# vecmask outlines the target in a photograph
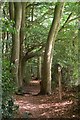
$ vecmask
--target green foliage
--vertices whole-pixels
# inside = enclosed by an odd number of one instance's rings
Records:
[[[52,72],[53,75],[54,68],[54,65],[58,63],[65,69],[64,72],[64,76],[66,83],[71,84],[77,84],[78,76],[78,38],[77,33],[78,35],[78,29],[77,25],[78,19],[77,17],[79,16],[78,11],[78,4],[77,2],[73,3],[69,2],[66,2],[63,14],[61,21],[61,26],[66,25],[61,29],[63,30],[59,31],[55,44],[53,52],[53,59]],[[38,5],[34,6],[33,17],[33,23],[30,19],[31,16],[32,18],[32,14],[30,13],[27,19],[27,22],[28,26],[26,28],[26,41],[25,39],[26,46],[27,48],[32,46],[37,45],[37,47],[42,44],[45,44],[48,36],[48,34],[51,24],[53,18],[54,12],[55,3],[44,3],[40,4],[36,3]],[[70,66],[70,81],[69,79],[67,74],[68,74],[67,70]],[[71,16],[66,24],[65,23],[68,18],[71,13]],[[77,18],[76,20],[70,21],[71,20],[75,18]],[[33,64],[33,61],[32,62]]]
[[[5,13],[1,16],[0,21],[1,24],[0,29],[1,34],[4,35],[4,33],[7,34],[5,33],[9,33],[9,34],[8,38],[9,37],[7,40],[6,35],[4,39],[2,35],[1,38],[2,36],[2,44],[3,42],[2,47],[3,52],[2,57],[2,58],[1,60],[0,58],[0,63],[1,61],[2,60],[2,80],[1,84],[2,90],[2,108],[1,113],[2,111],[2,117],[4,118],[8,117],[6,118],[14,117],[14,115],[16,111],[18,108],[19,107],[14,104],[14,100],[13,97],[12,97],[15,91],[16,87],[15,82],[13,80],[13,76],[11,74],[10,69],[11,71],[10,64],[10,53],[11,49],[10,47],[12,46],[9,46],[13,43],[12,42],[11,38],[10,33],[14,33],[15,32],[15,28],[13,27],[15,23],[13,22],[15,21],[9,20],[9,19],[7,11],[8,9],[8,5],[7,3],[3,3],[2,5],[3,11],[1,12]],[[6,48],[7,45],[9,47],[8,51],[5,50]],[[6,51],[6,55],[5,53]]]
[[[14,21],[10,20],[9,19],[5,17],[5,18],[2,17],[0,21],[2,22],[2,31],[5,32],[15,33],[16,29],[13,27],[15,23]]]
[[[14,118],[16,114],[19,107],[19,106],[14,104],[14,99],[10,97],[9,97],[3,101],[2,106],[2,114],[3,118]]]
[[[13,80],[12,76],[10,72],[10,62],[6,60],[3,60],[2,67],[2,84],[3,92],[3,96],[7,96],[12,94],[14,92],[15,88],[15,84]]]
[[[59,31],[59,33],[56,40],[53,52],[53,59],[52,72],[52,76],[56,79],[54,76],[55,75],[54,68],[55,64],[59,63],[64,69],[63,77],[64,77],[66,83],[71,85],[78,84],[78,64],[79,66],[78,59],[79,54],[78,51],[78,35],[77,37],[78,32],[77,23],[78,19],[75,19],[74,21],[66,23],[66,24],[62,31]],[[26,21],[24,33],[25,31],[26,35],[25,33],[24,47],[24,51],[26,51],[26,49],[33,47],[34,52],[41,46],[46,43],[50,27],[51,27],[51,23],[53,18],[54,12],[55,3],[47,3],[43,2],[45,3],[35,3],[33,13],[33,21],[31,21],[32,13],[32,9],[30,6],[29,10],[30,11],[26,13]],[[13,82],[13,77],[11,73],[10,72],[10,58],[9,60],[5,59],[8,57],[7,56],[11,57],[11,52],[7,51],[6,55],[5,57],[3,53],[4,60],[3,58],[2,69],[2,80],[3,98],[3,105],[2,103],[3,115],[5,117],[12,117],[14,116],[14,112],[16,111],[18,107],[16,106],[15,105],[12,96],[14,93],[16,89],[16,86],[14,80]],[[3,40],[2,42],[6,45],[8,42],[9,48],[11,44],[12,46],[12,38],[10,33],[13,33],[13,35],[16,31],[14,27],[15,22],[9,19],[8,12],[8,3],[5,3],[4,9],[5,13],[0,20],[1,24],[2,22],[2,28],[0,25],[0,29],[3,33],[8,31],[10,38],[7,39],[9,40]],[[71,3],[69,2],[65,4],[65,6],[63,16],[61,20],[61,26],[63,26],[68,17],[71,12],[72,14],[72,15],[70,19],[72,19],[78,16],[77,7],[78,7],[78,3]],[[27,81],[28,82],[31,78],[31,74],[34,74],[35,77],[37,73],[37,59],[35,58],[27,62],[26,66],[25,75],[25,81]],[[52,80],[52,87],[54,88],[56,85],[55,79],[53,82]],[[69,67],[70,71],[69,77],[67,70]],[[20,89],[20,93],[22,90],[23,89]]]
[[[64,77],[67,84],[72,85],[78,84],[78,35],[77,37],[78,32],[78,28],[76,22],[77,24],[78,19],[74,19],[76,20],[69,22],[66,24],[65,25],[62,29],[62,31],[59,31],[56,42],[55,42],[53,59],[53,64],[52,71],[54,71],[54,65],[58,63],[64,68]],[[74,3],[66,3],[64,10],[64,12],[63,17],[61,22],[61,26],[63,26],[68,17],[71,12],[72,14],[70,20],[77,17],[78,14],[75,13],[77,13],[77,9],[76,9],[78,5],[76,2],[76,4]],[[68,76],[68,72],[67,69],[70,69],[70,73]],[[70,75],[70,79],[68,78]],[[73,10],[74,8],[74,12]]]
[[[78,2],[66,2],[64,12],[65,10],[67,14],[70,12],[74,13],[75,15],[78,11]]]
[[[44,44],[47,38],[48,30],[48,29],[45,31],[46,28],[41,25],[35,26],[35,25],[30,28],[27,28],[26,34],[26,38],[25,43],[27,48],[29,48],[31,46],[37,45],[38,46],[42,44],[40,43]]]
[[[29,84],[30,80],[31,80],[31,74],[32,74],[32,72],[31,69],[33,69],[31,68],[32,67],[32,64],[33,62],[31,63],[31,61],[27,61],[26,66],[25,67],[27,68],[25,69],[24,81],[26,84]],[[33,66],[34,67],[34,66]],[[35,68],[34,68],[35,69]]]
[[[19,107],[15,105],[13,100],[12,95],[14,94],[16,87],[16,86],[13,80],[12,76],[10,72],[10,62],[6,60],[3,60],[2,67],[2,88],[3,92],[2,97],[2,113],[3,117],[10,117],[8,118],[13,117],[14,117],[14,114],[18,108]]]
[[[32,13],[31,9],[29,14],[28,12],[26,16],[27,19],[26,20],[27,23],[25,29],[26,33],[26,37],[25,41],[26,47],[27,48],[31,46],[37,45],[38,46],[42,44],[40,43],[44,44],[45,44],[45,43],[47,39],[48,34],[50,27],[53,17],[53,13],[55,5],[55,3],[46,3],[42,2],[44,3],[34,3],[37,4],[38,5],[34,5],[34,4],[33,2],[34,7],[33,14],[33,21],[31,21],[32,16],[31,11]]]

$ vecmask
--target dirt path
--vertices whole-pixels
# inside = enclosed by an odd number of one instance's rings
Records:
[[[61,118],[59,117],[68,118],[73,118],[78,117],[79,119],[79,116],[77,114],[73,113],[73,107],[75,103],[75,99],[74,99],[70,97],[69,99],[69,97],[65,99],[63,99],[60,103],[59,99],[58,92],[56,89],[54,92],[53,91],[51,96],[44,95],[46,96],[43,95],[40,95],[36,96],[37,93],[39,93],[39,81],[31,81],[31,83],[26,87],[26,91],[29,93],[24,95],[25,96],[16,95],[15,98],[16,104],[19,105],[19,117],[24,117],[22,116],[26,117],[27,116],[26,112],[27,114],[28,112],[29,118],[53,118],[57,117]],[[66,93],[63,93],[63,97],[65,94]]]

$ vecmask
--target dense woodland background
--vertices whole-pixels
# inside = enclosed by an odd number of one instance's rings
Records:
[[[1,24],[0,29],[2,30],[1,35],[2,33],[2,87],[3,91],[2,98],[3,98],[2,105],[2,113],[3,117],[15,117],[14,113],[17,111],[19,106],[15,105],[14,104],[14,96],[15,94],[20,95],[24,95],[27,91],[23,88],[28,87],[26,86],[30,84],[30,81],[34,80],[39,81],[40,87],[39,93],[36,95],[48,95],[52,96],[53,90],[54,92],[57,87],[59,91],[59,101],[63,100],[63,92],[64,90],[75,91],[74,97],[79,103],[80,95],[80,85],[79,64],[80,45],[79,41],[80,25],[79,27],[80,21],[80,3],[78,2],[72,2],[74,3],[69,2],[63,3],[65,2],[5,2],[0,5],[2,13],[2,17],[0,19]],[[80,103],[78,106],[80,107]],[[75,108],[77,107],[76,105]]]

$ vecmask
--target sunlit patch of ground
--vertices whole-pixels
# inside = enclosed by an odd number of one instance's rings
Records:
[[[30,84],[34,85],[38,85],[40,82],[40,80],[32,80],[31,82],[30,80]]]
[[[44,95],[46,96],[42,95],[34,96],[35,93],[36,95],[39,91],[39,81],[31,81],[30,85],[28,86],[27,86],[26,90],[28,90],[28,92],[32,93],[30,94],[26,94],[23,96],[15,96],[15,102],[18,106],[19,105],[20,118],[21,117],[22,117],[24,112],[26,112],[31,113],[29,117],[32,118],[52,118],[56,117],[71,118],[76,117],[78,116],[72,113],[72,109],[74,105],[75,101],[74,99],[64,99],[61,101],[59,101],[59,98],[58,91],[52,93],[52,95],[50,96]]]

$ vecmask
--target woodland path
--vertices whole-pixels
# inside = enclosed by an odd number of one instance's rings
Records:
[[[62,95],[63,93],[63,100],[61,101],[59,101],[58,89],[54,90],[50,96],[46,95],[37,95],[39,92],[40,87],[39,82],[41,81],[37,80],[32,80],[28,86],[26,87],[25,88],[26,92],[27,90],[27,94],[22,95],[24,96],[17,95],[13,96],[15,97],[15,102],[18,106],[19,104],[19,114],[18,112],[19,116],[17,116],[22,118],[24,115],[24,119],[26,115],[27,112],[29,114],[29,118],[61,118],[59,117],[64,118],[79,118],[79,117],[78,113],[76,113],[73,111],[74,107],[75,104],[76,106],[76,101],[74,97],[74,94],[70,92],[71,93],[67,92],[63,92]]]

